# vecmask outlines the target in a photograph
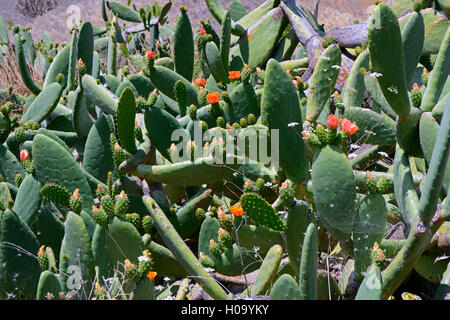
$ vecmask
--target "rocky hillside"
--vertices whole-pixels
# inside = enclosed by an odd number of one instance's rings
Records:
[[[89,19],[90,21],[102,23],[100,7],[101,0],[1,0],[0,15],[5,19],[11,19],[14,23],[33,27],[33,37],[39,38],[44,31],[48,31],[53,39],[60,41],[64,41],[68,40],[68,26],[78,14],[81,19]],[[368,16],[368,8],[374,0],[320,0],[319,20],[328,29],[341,25],[352,23],[354,19],[365,20]],[[189,8],[189,15],[194,25],[199,25],[198,21],[211,16],[205,3],[203,0],[173,0],[174,6],[176,8],[182,5]],[[263,0],[247,0],[242,1],[249,11],[265,1]],[[298,2],[312,10],[315,8],[316,0],[303,0]],[[135,4],[138,8],[150,1],[146,0],[134,0],[131,4]],[[175,21],[178,14],[177,10],[172,9],[169,17],[171,22]],[[223,5],[228,5],[232,0],[222,0]],[[126,0],[118,0],[126,4]],[[159,3],[166,3],[160,0]]]

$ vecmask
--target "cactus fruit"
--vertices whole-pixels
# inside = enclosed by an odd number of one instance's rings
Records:
[[[115,215],[118,216],[125,216],[126,212],[127,213],[129,205],[129,200],[127,196],[123,190],[118,196],[116,196],[114,211],[115,209]]]

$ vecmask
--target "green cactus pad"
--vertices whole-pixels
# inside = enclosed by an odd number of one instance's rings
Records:
[[[285,248],[284,232],[276,231],[270,228],[262,226],[246,225],[241,225],[237,231],[237,236],[235,232],[230,233],[232,237],[235,242],[239,237],[239,245],[251,251],[255,247],[259,247],[258,254],[263,255],[267,254],[271,247],[277,244]]]
[[[352,141],[360,141],[369,144],[392,146],[396,144],[396,122],[385,114],[380,114],[371,110],[367,109],[351,107],[347,107],[344,113],[344,117],[356,124],[358,126],[358,130],[355,134],[351,136]]]
[[[247,118],[249,114],[253,114],[258,117],[260,112],[255,92],[253,88],[250,84],[246,83],[242,83],[237,86],[232,92],[230,96],[231,104],[227,103],[225,104],[223,109],[226,121],[230,123],[238,122],[242,118]]]
[[[90,239],[85,224],[80,216],[70,211],[65,222],[65,235],[61,247],[59,270],[61,270],[60,283],[64,292],[74,289],[84,289],[79,291],[80,293],[84,291],[87,295],[91,291],[92,285],[95,275],[94,266],[94,262],[92,253]],[[81,294],[77,295],[77,299],[87,299]],[[80,282],[84,281],[84,285]]]
[[[131,223],[123,219],[116,217],[114,217],[112,221],[108,224],[107,243],[108,251],[111,257],[112,264],[122,263],[128,258],[133,264],[138,264],[138,257],[140,257],[144,248],[144,244],[139,233]]]
[[[359,70],[363,67],[367,69],[369,68],[369,52],[366,50],[357,57],[350,72],[348,77],[342,90],[342,97],[344,106],[349,107],[358,107],[362,105],[364,99],[366,86],[365,88],[364,74],[363,76]]]
[[[92,126],[86,141],[83,160],[83,166],[86,171],[98,179],[104,182],[106,181],[108,172],[113,171],[113,165],[112,152],[110,146],[110,135],[114,130],[113,118],[109,115],[103,113]]]
[[[10,210],[6,210],[0,216],[0,243],[3,243],[0,247],[0,284],[2,289],[0,293],[0,298],[7,299],[6,293],[13,293],[17,299],[20,294],[30,298],[34,298],[36,293],[40,270],[38,262],[33,256],[27,254],[21,250],[24,250],[36,256],[39,249],[39,243],[32,231],[22,219]],[[7,243],[11,245],[4,245]]]
[[[156,203],[148,196],[144,196],[143,199],[144,203],[152,217],[155,223],[156,228],[167,246],[177,258],[182,266],[183,266],[190,276],[194,276],[195,281],[212,297],[219,300],[225,300],[227,296],[225,292],[204,269],[196,258],[175,230],[165,215]]]
[[[279,129],[279,149],[280,165],[286,174],[287,178],[296,183],[302,183],[307,177],[308,165],[306,159],[305,148],[301,132],[302,119],[301,110],[299,105],[297,91],[290,78],[281,66],[276,60],[271,59],[267,64],[265,85],[261,105],[261,110],[262,124],[266,125],[269,129]],[[295,123],[299,124],[296,127]]]
[[[120,19],[131,22],[138,22],[136,23],[142,22],[140,14],[136,11],[134,10],[130,7],[124,4],[117,1],[114,1],[110,0],[106,2],[108,7],[110,11]]]
[[[449,22],[445,15],[441,13],[437,13],[433,8],[428,8],[421,11],[425,26],[425,40],[422,52],[422,56],[426,56],[438,53],[440,47],[444,38],[449,25]],[[409,13],[399,18],[399,24],[402,31],[408,23],[409,19],[415,15],[415,13]]]
[[[187,105],[193,104],[197,106],[199,105],[197,99],[198,91],[194,85],[187,80],[182,76],[171,70],[167,68],[159,66],[154,66],[149,72],[149,77],[154,86],[160,91],[167,96],[173,100],[177,100],[174,93],[174,88],[175,84],[178,80],[182,80],[186,85],[188,89]]]
[[[194,43],[192,29],[190,21],[186,11],[181,9],[181,13],[178,18],[174,30],[174,36],[173,40],[174,44],[174,53],[175,71],[180,75],[189,81],[191,81],[193,76],[194,64]]]
[[[36,300],[60,300],[59,294],[62,290],[58,277],[53,273],[49,271],[45,271],[41,273],[39,280],[36,296]]]
[[[297,201],[294,205],[289,211],[287,219],[286,242],[287,246],[287,250],[289,257],[290,263],[293,267],[295,272],[298,273],[300,269],[300,265],[301,255],[305,232],[306,232],[308,226],[312,221],[312,216],[310,217],[308,216],[311,209],[307,203],[303,201]]]
[[[384,95],[392,108],[399,116],[405,117],[409,115],[411,107],[407,87],[402,39],[397,18],[388,5],[384,4],[380,4],[376,8],[373,13],[368,24],[369,28],[369,48],[373,70],[382,75],[377,78]],[[388,56],[392,58],[387,59]]]
[[[135,98],[133,92],[130,88],[125,88],[120,97],[117,110],[117,129],[120,143],[122,147],[130,153],[133,154],[137,151],[134,130],[136,118],[136,109]]]
[[[266,255],[262,264],[258,272],[255,282],[251,288],[249,294],[250,297],[254,297],[258,295],[264,295],[269,288],[271,283],[271,281],[274,277],[279,267],[282,258],[283,250],[280,245],[274,245],[269,251]]]
[[[61,84],[62,87],[65,88],[67,84],[68,73],[69,69],[70,57],[71,45],[68,44],[58,52],[50,66],[45,77],[44,88],[45,88],[51,84],[57,82],[57,78],[58,74],[64,75],[64,80]]]
[[[311,124],[315,122],[324,108],[325,105],[329,99],[331,94],[334,89],[338,76],[341,63],[341,53],[339,47],[335,45],[330,46],[323,52],[316,65],[311,79],[310,90],[311,91],[308,97],[308,102],[307,107],[306,118]]]
[[[422,54],[425,38],[425,28],[423,16],[419,13],[413,13],[411,17],[403,27],[401,31],[405,62],[405,73],[408,89],[411,85],[420,59]]]
[[[283,231],[286,229],[286,225],[284,221],[280,218],[278,214],[272,206],[260,196],[257,194],[250,193],[246,193],[241,196],[240,202],[245,213],[255,221],[257,225],[262,225],[279,231]]]
[[[34,225],[35,230],[37,233],[37,238],[41,245],[48,247],[54,248],[55,255],[59,257],[60,251],[61,246],[64,235],[64,225],[59,218],[60,213],[53,204],[45,204],[40,210]]]
[[[43,89],[30,106],[27,111],[21,119],[21,123],[25,123],[29,121],[35,121],[40,123],[48,117],[56,107],[58,103],[64,87],[57,83],[52,83]]]
[[[450,73],[450,28],[448,28],[445,36],[442,43],[433,69],[430,75],[426,89],[423,98],[421,108],[424,112],[432,111],[434,107],[439,100],[439,98],[447,80],[448,76]]]
[[[301,294],[300,289],[296,281],[291,276],[287,274],[283,274],[274,284],[271,290],[270,295],[270,300],[301,300]]]
[[[16,174],[20,174],[25,175],[25,171],[19,161],[13,153],[7,148],[3,145],[0,145],[0,173],[3,177],[4,181],[14,184]]]
[[[353,226],[353,223],[356,212],[356,189],[355,178],[350,164],[345,154],[336,147],[328,145],[316,153],[312,167],[312,185],[314,198],[317,211],[320,219],[336,240],[341,241],[349,241]]]
[[[372,265],[367,273],[367,274],[359,288],[356,295],[355,300],[380,300],[382,296],[382,278],[380,269],[376,265]]]
[[[301,255],[301,259],[299,275],[299,284],[301,296],[301,300],[317,300],[317,278],[318,248],[318,232],[317,227],[314,223],[310,223],[306,231]]]
[[[90,75],[85,75],[82,79],[82,84],[86,95],[89,100],[101,109],[104,113],[115,115],[117,111],[118,100],[117,97],[103,87],[97,84],[96,80]]]
[[[226,71],[229,69],[229,56],[231,36],[231,23],[232,19],[231,14],[231,10],[227,10],[222,20],[222,34],[220,44],[220,53],[223,66]]]
[[[432,157],[438,134],[440,127],[437,121],[432,116],[430,112],[426,112],[422,114],[420,121],[420,142],[424,156],[428,164],[431,165]],[[445,171],[444,185],[447,186],[450,181],[450,167],[449,165],[450,161],[448,161]]]
[[[396,123],[396,134],[397,142],[402,148],[405,152],[412,156],[419,157],[423,157],[423,153],[420,147],[420,142],[419,123],[422,112],[418,109],[412,108],[409,116],[405,117],[398,117]]]
[[[145,113],[145,118],[144,118],[147,131],[150,139],[155,146],[162,155],[168,159],[170,159],[170,155],[168,151],[172,143],[177,143],[180,141],[172,141],[172,135],[174,131],[179,131],[184,129],[179,122],[170,114],[166,111],[156,107],[152,107],[147,109]]]
[[[269,59],[273,48],[275,47],[279,40],[288,23],[287,19],[281,8],[277,7],[268,12],[254,24],[250,26],[237,42],[237,44],[232,51],[232,60],[237,58],[240,62],[242,68],[245,63],[250,68],[261,66]],[[232,65],[236,62],[230,62],[230,69],[235,69],[237,65]]]
[[[83,209],[89,211],[91,208],[93,201],[90,188],[83,172],[71,154],[69,153],[55,141],[41,134],[38,134],[33,141],[33,157],[38,179],[43,183],[52,182],[60,185],[68,189],[69,192],[73,192],[76,189],[80,189],[80,194],[83,200]]]
[[[401,213],[403,223],[405,224],[407,228],[411,228],[416,220],[418,206],[419,200],[416,192],[409,161],[408,156],[398,145],[397,148],[394,161],[394,169],[393,173],[394,177],[394,191],[397,203]],[[413,207],[410,205],[413,204]]]
[[[24,83],[31,92],[38,96],[42,89],[39,84],[35,82],[30,72],[29,72],[25,55],[25,51],[20,34],[15,32],[15,42],[16,44],[15,49],[15,53],[20,74]]]
[[[72,120],[72,124],[75,131],[79,137],[87,137],[94,123],[89,113],[88,106],[88,101],[84,92],[81,88],[77,88],[74,94],[74,98]]]
[[[13,210],[23,221],[29,225],[32,223],[41,205],[41,201],[42,197],[40,191],[42,185],[35,176],[31,175],[27,175],[21,184],[15,199]]]
[[[209,69],[217,82],[228,83],[229,81],[228,75],[223,63],[220,52],[218,48],[214,42],[208,42],[205,47],[205,53],[206,61],[208,65]]]
[[[86,74],[93,75],[94,53],[94,27],[89,21],[85,21],[81,24],[79,34],[78,41],[77,60],[81,59],[85,66],[86,70]]]
[[[386,231],[387,217],[387,212],[385,200],[381,194],[369,194],[359,201],[359,205],[353,227],[353,250],[355,262],[355,269],[357,273],[364,273],[371,264],[371,251],[375,242],[380,243],[383,238]]]

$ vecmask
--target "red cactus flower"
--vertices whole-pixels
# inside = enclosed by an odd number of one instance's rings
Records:
[[[240,79],[241,75],[241,72],[239,71],[229,71],[229,76],[230,80],[236,80]]]
[[[343,119],[342,121],[341,119],[341,127],[344,132],[349,136],[354,134],[358,130],[358,126],[357,126],[353,123],[347,119]]]
[[[37,76],[35,75],[33,78],[33,79],[35,82],[39,82],[39,80]]]
[[[29,154],[28,150],[24,149],[20,151],[20,158],[22,162],[26,160],[29,160]]]
[[[199,29],[199,33],[202,35],[205,35],[206,33],[205,29],[203,27]]]
[[[156,54],[156,53],[150,50],[146,53],[146,56],[148,60],[153,60],[155,58]]]
[[[204,87],[206,83],[206,80],[202,78],[199,78],[195,80],[195,85],[200,87]]]
[[[239,205],[235,205],[230,208],[231,213],[236,217],[238,217],[242,216],[244,212],[243,208]]]
[[[332,130],[336,130],[338,128],[339,124],[339,118],[338,118],[334,115],[329,115],[327,122],[327,124],[328,128]]]
[[[207,94],[206,99],[207,97],[207,99],[210,104],[214,104],[218,103],[220,98],[220,94],[218,92],[215,92]]]

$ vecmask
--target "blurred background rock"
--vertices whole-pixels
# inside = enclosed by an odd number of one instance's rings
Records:
[[[55,41],[68,41],[70,37],[67,25],[68,18],[78,9],[74,5],[79,7],[80,18],[83,20],[87,19],[95,23],[102,24],[104,23],[101,17],[100,0],[0,0],[0,15],[4,20],[11,19],[14,24],[32,27],[33,38],[38,40],[43,32],[47,32]],[[355,20],[364,21],[369,17],[370,7],[374,0],[320,0],[319,22],[325,25],[326,30],[339,26],[350,24]],[[168,17],[171,23],[175,22],[178,15],[178,7],[182,5],[189,9],[188,13],[194,28],[199,28],[199,19],[205,19],[212,16],[203,0],[172,0],[174,5]],[[248,11],[260,5],[265,0],[242,0]],[[317,0],[302,0],[297,2],[313,11]],[[146,4],[152,4],[154,0],[132,0],[131,4],[139,8]],[[225,8],[232,0],[221,0]],[[165,4],[168,0],[159,0],[159,4]],[[119,0],[119,1],[127,4],[127,0]]]

